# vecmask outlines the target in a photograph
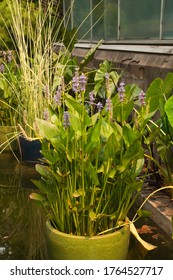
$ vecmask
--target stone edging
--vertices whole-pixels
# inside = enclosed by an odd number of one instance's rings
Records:
[[[170,237],[172,237],[173,231],[173,225],[172,221],[173,211],[173,198],[171,199],[165,192],[161,191],[153,195],[144,205],[142,209],[150,211],[152,215],[151,214],[151,219]],[[137,202],[138,205],[141,205],[143,201],[147,198],[147,196],[153,192],[156,188],[152,186],[145,185],[142,190]]]

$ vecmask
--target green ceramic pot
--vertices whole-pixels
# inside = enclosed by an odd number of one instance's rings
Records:
[[[90,237],[76,236],[60,232],[52,227],[50,221],[47,221],[46,226],[46,235],[48,258],[50,259],[55,260],[123,260],[127,259],[129,245],[130,229],[129,225],[124,226],[119,230],[113,233],[108,234],[99,236]]]

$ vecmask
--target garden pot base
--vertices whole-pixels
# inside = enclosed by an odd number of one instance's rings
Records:
[[[108,234],[99,236],[90,237],[76,236],[60,232],[52,227],[50,221],[47,221],[46,226],[46,234],[48,257],[49,259],[70,260],[120,260],[127,259],[129,244],[130,230],[129,225],[124,226],[119,230],[113,233]]]

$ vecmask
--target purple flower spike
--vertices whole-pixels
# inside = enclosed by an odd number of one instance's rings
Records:
[[[110,98],[107,98],[106,101],[106,110],[108,111],[112,111],[112,102]]]
[[[103,107],[102,103],[100,102],[98,102],[97,105],[98,112],[101,112]]]
[[[145,104],[145,93],[142,89],[141,92],[140,92],[138,97],[141,105],[142,106],[146,105]]]
[[[108,92],[110,90],[109,81],[109,77],[110,77],[109,73],[107,73],[105,74],[106,84],[106,88]]]
[[[72,88],[75,93],[77,93],[79,90],[79,68],[76,68],[75,70],[75,74],[72,79]]]
[[[61,106],[61,88],[60,86],[56,92],[55,96],[54,97],[54,101],[56,106]]]
[[[90,106],[94,105],[94,101],[95,99],[94,95],[94,91],[93,91],[89,93],[89,95],[90,103],[89,101]]]
[[[0,67],[0,73],[3,73],[5,69],[4,64],[1,64]]]
[[[124,89],[125,83],[123,82],[121,82],[118,88],[120,102],[123,102],[125,97],[124,91],[125,93],[125,87]]]
[[[105,76],[106,80],[108,80],[110,76],[109,73],[106,73]]]
[[[48,109],[45,109],[43,113],[43,119],[49,121],[50,119],[49,113]]]
[[[66,129],[69,125],[70,127],[70,116],[68,112],[69,111],[65,111],[63,116],[64,118],[64,123],[63,124]]]
[[[7,59],[9,63],[12,61],[12,51],[10,50],[8,50],[7,55]]]
[[[87,80],[86,76],[82,73],[79,78],[79,82],[80,88],[81,91],[85,91],[86,89]]]
[[[120,87],[124,87],[125,85],[124,81],[123,83],[122,81],[120,84]]]

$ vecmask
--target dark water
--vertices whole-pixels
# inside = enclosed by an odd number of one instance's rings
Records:
[[[44,233],[45,217],[43,209],[39,207],[35,203],[29,199],[29,194],[32,193],[34,186],[30,180],[38,177],[33,164],[20,164],[10,152],[3,152],[0,156],[0,259],[5,260],[28,260],[26,259],[34,260],[38,259],[42,260],[47,258],[45,243]],[[129,254],[128,259],[173,259],[173,241],[169,238],[154,224],[149,220],[142,220],[141,222],[136,224],[142,238],[151,243],[158,246],[155,250],[148,252],[131,236]]]

